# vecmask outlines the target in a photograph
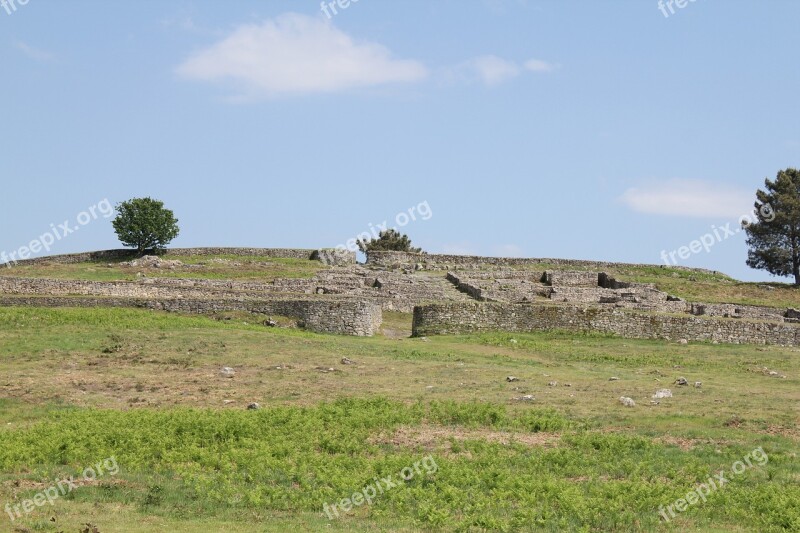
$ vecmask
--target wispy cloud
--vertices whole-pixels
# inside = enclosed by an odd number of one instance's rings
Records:
[[[750,211],[755,198],[755,193],[734,186],[700,180],[671,179],[669,180],[649,183],[638,187],[630,188],[623,193],[620,200],[631,209],[639,213],[701,218],[715,218],[720,217],[737,218]]]
[[[43,62],[52,60],[55,56],[51,53],[40,49],[35,48],[22,41],[15,41],[13,44],[14,48],[18,50],[28,57],[34,60]]]
[[[548,62],[537,59],[530,59],[520,64],[514,61],[508,60],[495,55],[488,54],[475,57],[450,69],[450,79],[466,82],[473,82],[478,81],[488,86],[496,86],[516,78],[526,71],[542,73],[554,70],[556,66]]]
[[[524,69],[535,72],[549,72],[555,70],[557,66],[548,62],[538,59],[530,59],[524,63]]]
[[[204,81],[233,83],[239,90],[238,96],[250,99],[255,98],[296,94],[325,93],[392,83],[416,82],[426,78],[428,71],[419,61],[395,59],[387,48],[377,43],[357,41],[328,22],[301,14],[289,13],[261,23],[240,26],[220,41],[194,54],[176,69],[178,74],[188,79]]]
[[[518,76],[521,70],[516,63],[501,58],[493,55],[484,55],[472,59],[465,63],[464,70],[471,70],[481,81],[487,85],[496,85],[505,82]]]

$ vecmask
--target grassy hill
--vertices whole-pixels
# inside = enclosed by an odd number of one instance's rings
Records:
[[[249,314],[229,313],[200,317],[128,309],[0,309],[0,501],[13,507],[49,489],[57,479],[74,476],[76,488],[18,518],[0,517],[0,531],[82,531],[89,524],[99,532],[434,531],[800,531],[800,391],[799,348],[636,341],[596,335],[494,333],[409,339],[410,316],[386,312],[382,334],[372,338],[319,335],[291,328],[267,328]],[[615,274],[626,280],[656,283],[661,289],[687,299],[798,307],[800,303],[794,287],[740,283],[724,276],[638,266]],[[204,256],[208,268],[160,273],[169,276],[244,279],[312,276],[322,265],[310,261],[227,257],[216,263]],[[1,275],[105,280],[135,278],[137,269],[106,263],[3,268]],[[728,482],[681,512],[675,503],[722,470]],[[91,480],[83,475],[87,466],[118,466]],[[380,485],[370,504],[352,502]],[[655,391],[667,388],[673,397],[653,399]],[[620,396],[634,398],[636,407],[622,406]],[[327,513],[335,503],[339,517]],[[686,377],[687,387],[673,384]],[[261,409],[245,409],[254,401]]]

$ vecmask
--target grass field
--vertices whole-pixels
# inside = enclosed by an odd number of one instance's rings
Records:
[[[192,317],[125,309],[0,309],[0,505],[20,505],[71,474],[77,480],[75,489],[11,522],[7,509],[0,525],[2,531],[198,532],[215,531],[796,531],[800,530],[800,466],[797,455],[800,438],[800,364],[796,348],[667,343],[557,333],[523,335],[502,333],[409,339],[410,316],[389,313],[383,327],[389,335],[364,338],[329,336],[260,326],[248,315]],[[729,482],[680,513],[674,503],[722,469]],[[346,513],[341,500],[372,491],[386,477],[396,484]],[[85,469],[113,458],[116,472],[85,479]],[[651,395],[660,388],[671,388],[673,396],[651,404]],[[675,517],[666,522],[658,510],[671,504]],[[633,397],[637,407],[622,407],[618,397]],[[416,464],[414,475],[406,482],[400,474]],[[235,368],[234,377],[220,375],[224,366]],[[688,379],[689,387],[673,385],[678,376]],[[249,402],[259,402],[260,410],[246,410]]]
[[[0,267],[0,276],[101,281],[128,281],[135,280],[139,271],[151,277],[208,279],[225,279],[271,281],[277,278],[311,278],[318,272],[327,268],[318,261],[300,259],[251,256],[244,257],[232,255],[180,256],[167,254],[160,257],[165,260],[180,260],[185,266],[172,270],[167,268],[148,268],[125,266],[126,260],[96,261],[68,264],[46,263],[8,267]]]

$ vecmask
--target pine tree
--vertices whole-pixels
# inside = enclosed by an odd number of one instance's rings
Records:
[[[795,284],[800,286],[800,171],[793,168],[779,171],[775,180],[765,179],[765,190],[759,189],[756,193],[755,207],[758,214],[759,221],[743,226],[748,236],[747,243],[749,247],[747,265],[752,268],[765,270],[774,275],[783,277],[794,276]]]
[[[364,240],[359,240],[357,243],[360,250],[365,253],[372,251],[399,251],[417,253],[421,252],[421,248],[415,248],[411,246],[411,241],[407,235],[401,234],[394,229],[390,229],[380,232],[378,239]]]

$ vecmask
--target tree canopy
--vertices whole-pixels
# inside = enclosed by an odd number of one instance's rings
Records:
[[[754,223],[743,225],[747,234],[748,254],[747,265],[753,268],[765,270],[774,275],[783,277],[794,276],[795,285],[800,285],[800,170],[790,168],[779,171],[775,180],[766,179],[764,190],[759,189],[756,193],[755,208],[759,219]]]
[[[422,250],[411,246],[411,241],[407,235],[401,234],[396,229],[389,229],[380,232],[378,238],[367,240],[358,240],[357,243],[360,250],[365,253],[372,251],[398,251],[418,253]]]
[[[135,198],[121,203],[116,206],[117,215],[112,224],[122,244],[128,247],[135,247],[140,254],[150,250],[158,252],[163,250],[179,233],[178,221],[175,217],[173,211],[166,209],[163,202],[146,197],[144,198]]]

